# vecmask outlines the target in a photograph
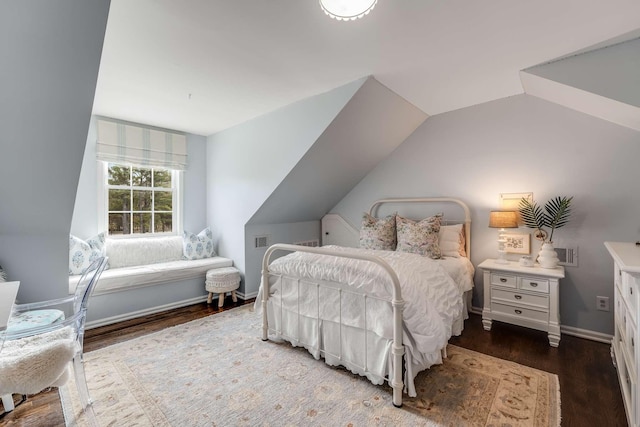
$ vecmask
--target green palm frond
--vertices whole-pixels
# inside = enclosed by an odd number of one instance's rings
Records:
[[[569,222],[571,211],[571,204],[573,197],[560,196],[550,200],[544,205],[544,209],[535,202],[524,198],[520,199],[519,210],[521,218],[525,226],[536,229],[542,234],[547,235],[543,228],[550,227],[549,241],[552,241],[555,229],[563,227]]]
[[[568,223],[571,212],[571,202],[573,198],[564,196],[562,197],[557,197],[548,201],[545,205],[546,219],[547,226],[551,228],[550,240],[552,241],[554,230],[564,226]]]
[[[540,206],[538,206],[536,202],[532,202],[525,198],[522,198],[520,202],[519,209],[520,214],[523,222],[526,226],[530,228],[534,228],[540,230],[546,225],[544,212]]]

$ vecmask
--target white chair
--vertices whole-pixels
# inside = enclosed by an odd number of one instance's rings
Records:
[[[28,394],[35,394],[49,387],[62,385],[68,378],[69,362],[72,361],[75,380],[82,406],[91,426],[97,425],[88,390],[83,364],[83,342],[87,310],[89,299],[107,262],[106,256],[95,260],[84,272],[79,282],[74,296],[30,304],[15,305],[13,313],[6,330],[0,333],[0,340],[5,340],[0,355],[0,395],[5,403],[13,404],[11,394],[23,394],[23,402]],[[29,327],[24,327],[25,318]]]

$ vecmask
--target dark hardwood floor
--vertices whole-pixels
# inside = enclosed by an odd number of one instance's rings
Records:
[[[480,316],[473,314],[465,324],[464,335],[450,339],[452,344],[556,374],[559,376],[561,395],[562,425],[566,427],[580,427],[593,426],[604,427],[627,426],[626,419],[615,367],[611,364],[610,345],[564,335],[558,348],[549,347],[546,333],[501,323],[495,321],[491,332],[484,331]],[[204,303],[89,330],[85,338],[85,351],[87,352],[232,308],[243,303],[232,304],[229,297],[223,310],[218,310],[216,304],[208,305]],[[44,426],[48,427],[65,426],[57,388],[29,397],[28,401],[0,420],[0,426]]]
[[[223,308],[218,310],[217,301],[212,304],[201,303],[174,310],[167,311],[106,326],[87,330],[85,334],[84,345],[84,351],[88,352],[174,326],[253,302],[253,300],[243,301],[239,299],[237,303],[231,302],[231,297],[227,297]],[[29,396],[27,401],[0,419],[0,427],[64,427],[65,424],[57,388],[53,388],[33,396]],[[14,402],[20,400],[20,395],[14,395]],[[128,427],[126,426],[112,426],[116,427]]]
[[[553,348],[549,346],[546,332],[539,331],[494,321],[490,332],[484,331],[480,315],[471,314],[466,322],[462,336],[451,338],[450,343],[462,347],[545,371],[557,374],[560,379],[562,427],[608,427],[627,426],[626,417],[616,370],[612,363],[610,345],[567,335],[562,335],[559,347]]]

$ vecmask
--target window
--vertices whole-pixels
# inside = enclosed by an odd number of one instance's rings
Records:
[[[178,224],[179,198],[177,182],[179,178],[179,172],[168,169],[127,165],[114,163],[106,163],[102,162],[104,166],[105,200],[106,209],[103,210],[109,235],[132,235],[165,233],[170,234],[177,234],[179,230]]]

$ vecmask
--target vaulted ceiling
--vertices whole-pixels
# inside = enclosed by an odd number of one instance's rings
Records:
[[[522,83],[526,93],[611,122],[640,131],[640,37],[635,39],[599,48],[528,69],[521,72]]]
[[[351,22],[334,21],[322,13],[316,0],[135,0],[112,0],[93,110],[96,114],[204,135],[209,135],[297,101],[329,90],[367,75],[374,75],[378,81],[429,115],[445,112],[524,92],[519,71],[586,48],[640,29],[640,2],[633,0],[539,0],[495,0],[479,2],[460,0],[382,0],[366,18]]]

